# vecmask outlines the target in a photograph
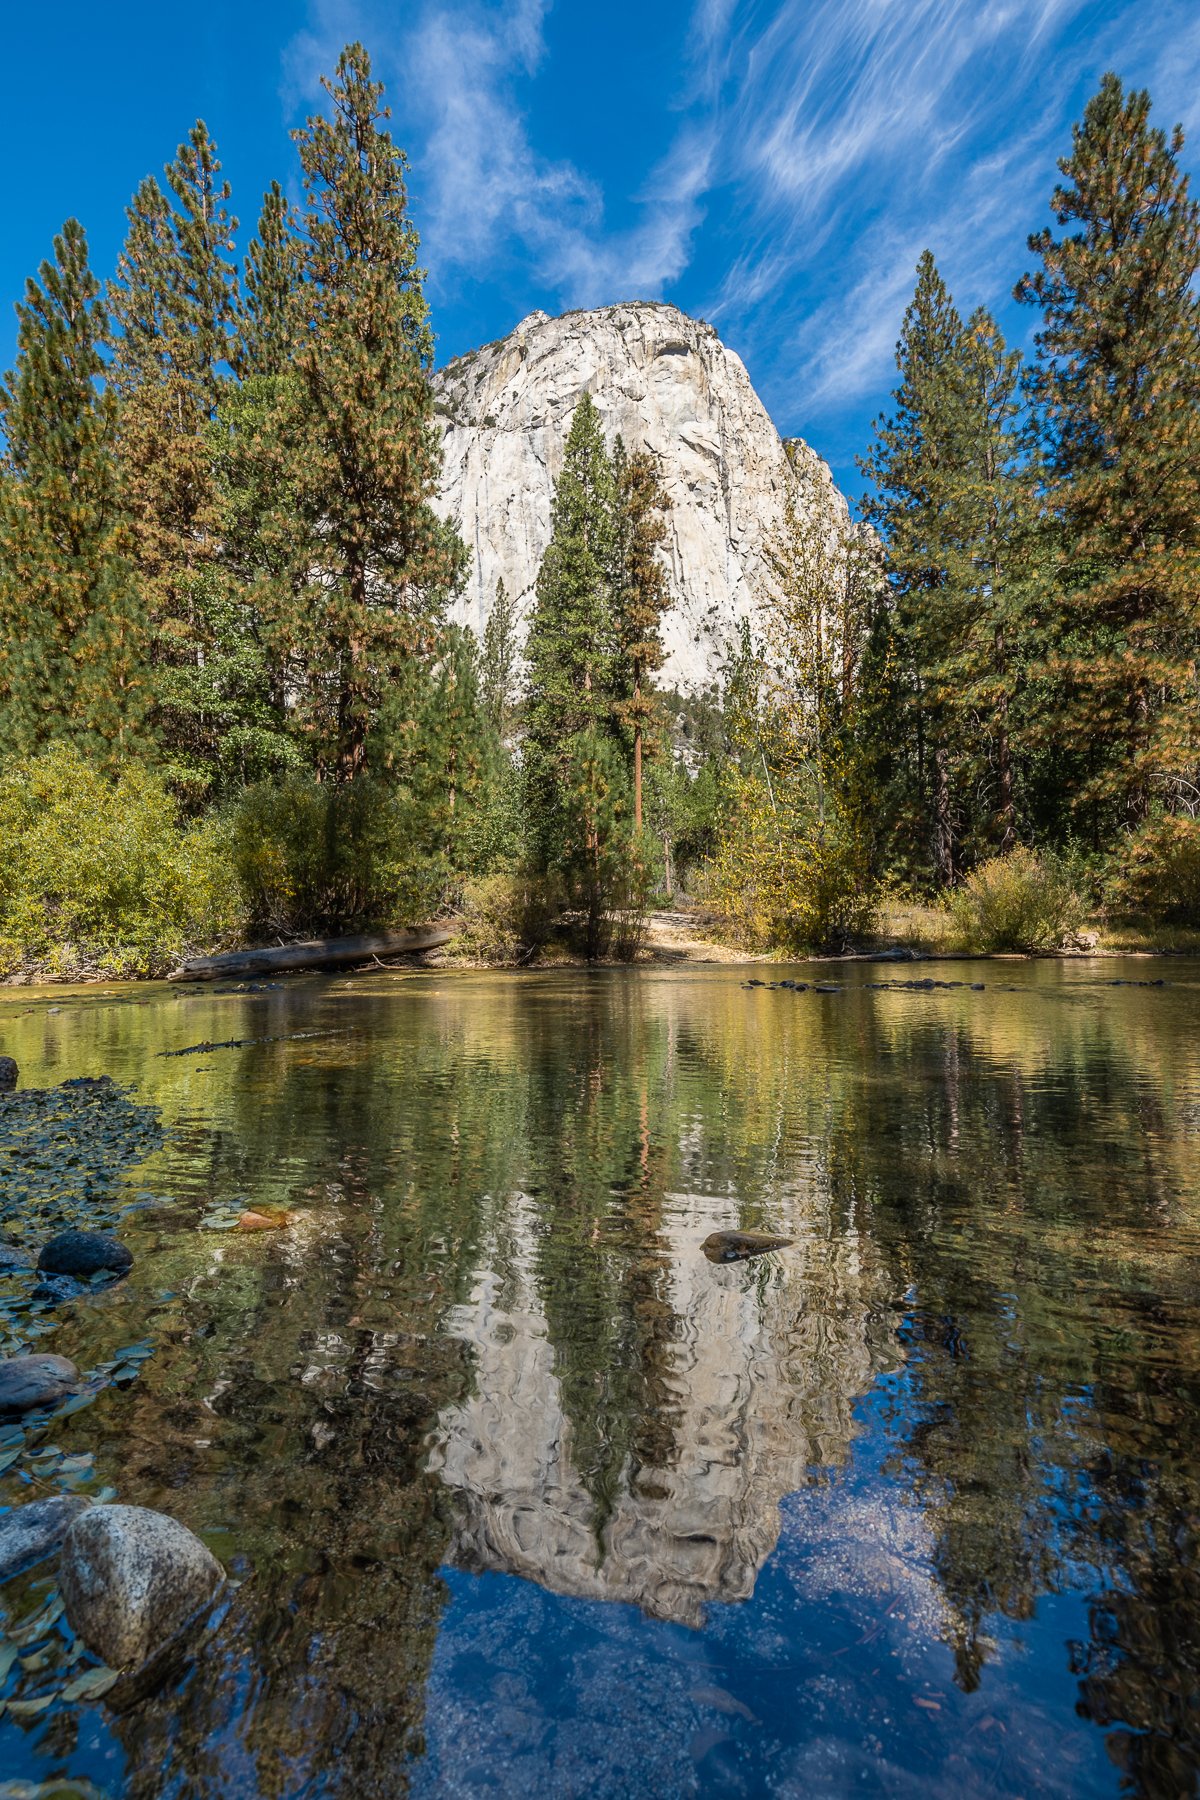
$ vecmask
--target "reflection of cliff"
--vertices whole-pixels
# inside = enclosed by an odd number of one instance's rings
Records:
[[[518,1573],[558,1593],[629,1601],[662,1618],[697,1625],[706,1601],[746,1599],[778,1536],[780,1498],[804,1485],[811,1468],[841,1461],[852,1433],[851,1409],[879,1366],[868,1328],[865,1284],[850,1244],[798,1243],[769,1264],[713,1266],[697,1248],[708,1231],[728,1221],[728,1200],[668,1195],[658,1241],[670,1313],[667,1353],[660,1369],[657,1431],[642,1435],[663,1447],[653,1460],[626,1455],[611,1502],[601,1509],[579,1460],[579,1435],[566,1411],[535,1276],[535,1215],[531,1201],[516,1200],[509,1230],[516,1250],[512,1266],[480,1274],[470,1298],[447,1321],[473,1348],[477,1374],[472,1395],[440,1413],[429,1466],[459,1498],[452,1558],[465,1567]]]

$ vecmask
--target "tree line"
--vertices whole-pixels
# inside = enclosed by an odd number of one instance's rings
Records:
[[[648,896],[672,891],[680,871],[749,942],[793,948],[846,941],[869,931],[882,889],[934,897],[997,867],[1019,872],[1054,857],[1094,894],[1181,919],[1200,918],[1199,495],[1200,214],[1180,162],[1184,139],[1151,126],[1149,98],[1108,75],[1084,113],[1016,297],[1042,314],[1029,358],[1009,346],[986,308],[962,317],[928,251],[901,329],[893,400],[861,464],[869,485],[856,523],[791,445],[797,477],[769,551],[773,579],[708,696],[661,693],[669,504],[653,457],[606,440],[593,399],[584,393],[571,423],[529,619],[500,587],[481,643],[448,622],[468,552],[434,507],[442,458],[431,387],[433,336],[402,154],[365,50],[354,44],[324,84],[327,106],[295,133],[303,200],[294,207],[274,182],[240,265],[230,191],[207,127],[198,121],[164,173],[138,186],[114,279],[92,273],[82,226],[70,219],[18,308],[18,360],[0,388],[0,822],[0,891],[37,863],[38,895],[21,895],[19,939],[82,931],[66,888],[85,879],[48,822],[69,817],[72,787],[99,805],[106,781],[140,823],[123,841],[159,844],[160,891],[221,893],[228,858],[241,909],[196,923],[192,935],[278,932],[407,919],[460,901],[474,881],[484,950],[502,941],[517,955],[562,929],[590,956],[635,945]],[[188,838],[183,864],[163,847],[172,831]],[[106,877],[119,906],[129,870]]]

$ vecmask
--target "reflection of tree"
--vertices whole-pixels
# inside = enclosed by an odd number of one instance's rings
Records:
[[[1090,1596],[1090,1631],[1070,1652],[1083,1712],[1105,1731],[1130,1787],[1150,1795],[1191,1791],[1200,1762],[1196,1292],[1186,1253],[1194,1248],[1193,1024],[1185,1006],[1125,995],[1119,1012],[1057,994],[751,993],[720,970],[710,974],[314,984],[261,1000],[209,1000],[162,1044],[317,1029],[332,1035],[211,1056],[207,1088],[185,1060],[145,1060],[138,1012],[79,1015],[97,1066],[143,1077],[140,1095],[194,1121],[149,1179],[186,1197],[275,1199],[297,1209],[292,1232],[246,1241],[144,1216],[133,1283],[75,1320],[64,1348],[89,1367],[133,1336],[147,1290],[173,1290],[154,1316],[159,1351],[129,1395],[106,1395],[78,1424],[125,1498],[172,1510],[253,1572],[193,1674],[119,1726],[152,1769],[171,1757],[179,1796],[222,1791],[248,1763],[247,1788],[282,1797],[319,1770],[330,1793],[399,1793],[422,1726],[422,1695],[442,1603],[439,1564],[513,1568],[560,1590],[631,1599],[664,1617],[698,1621],[704,1602],[747,1594],[775,1540],[779,1497],[847,1456],[855,1403],[883,1364],[901,1362],[887,1475],[924,1515],[962,1687],[986,1686],[997,1619],[1027,1620],[1043,1595],[1067,1589]],[[786,1231],[797,1243],[779,1262],[720,1270],[697,1255],[707,1229],[732,1224]]]

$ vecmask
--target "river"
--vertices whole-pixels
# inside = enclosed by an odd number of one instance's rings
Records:
[[[168,1142],[122,1177],[129,1279],[51,1314],[37,1345],[116,1372],[90,1404],[52,1421],[0,1476],[4,1506],[61,1484],[170,1512],[200,1534],[240,1583],[185,1669],[127,1708],[61,1698],[62,1623],[6,1667],[0,1781],[79,1783],[57,1793],[174,1800],[425,1795],[1188,1795],[1200,1770],[1200,960],[770,967],[769,978],[833,984],[832,993],[746,986],[746,967],[306,978],[239,988],[0,989],[0,1049],[19,1061],[23,1088],[104,1072],[159,1109]],[[729,1225],[784,1234],[790,1247],[744,1263],[711,1263],[700,1243]],[[0,1634],[54,1601],[51,1564],[0,1589]],[[252,1205],[287,1208],[287,1229],[243,1234],[228,1223]],[[7,1311],[10,1349],[24,1341],[20,1295]]]

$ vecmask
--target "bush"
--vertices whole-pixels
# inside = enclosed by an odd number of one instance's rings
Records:
[[[1070,871],[1057,857],[1040,857],[1029,849],[1017,848],[1007,855],[993,858],[975,869],[948,902],[954,938],[958,948],[984,952],[1007,950],[1032,952],[1057,948],[1086,922],[1087,906]]]
[[[1200,820],[1178,815],[1165,815],[1148,823],[1128,841],[1121,871],[1113,883],[1111,898],[1115,908],[1157,922],[1200,926]]]
[[[465,884],[461,902],[462,930],[454,945],[457,953],[490,964],[526,963],[552,936],[562,909],[562,884],[551,876],[536,876],[509,870],[478,878]]]
[[[848,823],[834,816],[823,820],[797,806],[778,816],[756,783],[743,783],[725,825],[717,855],[705,874],[704,897],[725,917],[737,939],[751,949],[797,952],[838,949],[871,933],[878,906],[863,839]]]
[[[233,864],[245,898],[253,931],[289,935],[347,930],[364,925],[409,925],[437,912],[445,892],[445,853],[423,842],[414,820],[414,808],[405,788],[364,776],[344,786],[318,782],[313,776],[293,775],[278,783],[262,783],[246,790],[225,821]]]
[[[243,920],[235,882],[213,823],[183,824],[172,796],[157,775],[135,764],[111,780],[72,749],[56,745],[35,758],[9,765],[0,776],[0,968],[31,960],[63,978],[97,968],[114,975],[161,975],[188,953],[218,948],[236,939]]]

